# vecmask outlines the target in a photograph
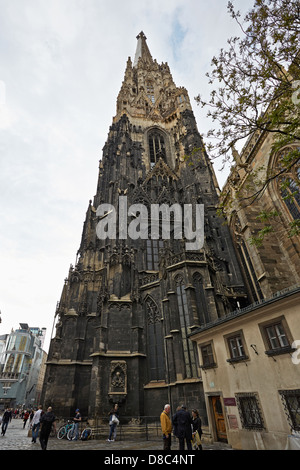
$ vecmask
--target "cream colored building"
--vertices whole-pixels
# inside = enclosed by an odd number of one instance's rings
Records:
[[[275,450],[291,448],[300,444],[300,437],[295,437],[300,430],[300,286],[295,286],[273,294],[269,299],[262,300],[201,327],[193,332],[191,339],[197,343],[209,424],[209,430],[213,441],[227,441],[234,449],[253,450],[258,449]]]

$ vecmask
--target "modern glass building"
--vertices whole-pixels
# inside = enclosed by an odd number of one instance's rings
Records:
[[[30,408],[38,404],[37,402],[40,395],[39,385],[40,381],[39,377],[43,362],[45,362],[45,354],[42,347],[46,331],[46,328],[30,328],[27,323],[22,323],[18,329],[2,337],[2,346],[5,341],[0,358],[0,410],[9,407],[23,407]]]

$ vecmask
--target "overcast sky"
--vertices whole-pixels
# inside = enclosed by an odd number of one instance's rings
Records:
[[[193,99],[199,92],[208,98],[209,90],[205,73],[210,70],[211,59],[226,43],[228,37],[241,34],[236,25],[227,13],[227,0],[0,0],[0,255],[0,307],[2,320],[0,334],[4,334],[18,328],[20,323],[47,328],[45,350],[48,351],[55,310],[70,264],[74,264],[89,201],[95,195],[98,173],[98,165],[113,117],[116,113],[116,99],[121,86],[128,57],[134,58],[138,32],[144,31],[151,54],[159,63],[168,62],[176,85],[188,89],[200,133],[205,133],[213,125],[206,119],[206,112],[197,106]],[[241,0],[233,2],[244,14],[252,6],[253,0]],[[229,170],[221,173],[215,162],[216,175],[222,187]]]

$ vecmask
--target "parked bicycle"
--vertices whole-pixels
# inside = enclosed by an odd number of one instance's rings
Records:
[[[80,439],[84,441],[86,440],[90,440],[92,437],[92,430],[90,426],[89,428],[89,424],[87,421],[87,427],[82,431]]]
[[[89,424],[87,421],[87,427],[83,429],[84,430],[80,433],[78,433],[78,437],[80,434],[80,440],[84,440],[82,441],[88,440],[92,438],[92,430],[89,426]],[[67,436],[68,440],[75,440],[76,438],[76,432],[75,425],[74,427],[69,429]]]
[[[77,427],[77,431],[76,429],[76,425],[74,422],[73,424],[67,432],[67,439],[69,440],[73,440],[78,439],[79,432]]]
[[[68,433],[73,429],[75,429],[75,424],[70,420],[68,420],[67,423],[60,427],[57,433],[57,437],[58,439],[62,439],[66,437],[68,437]]]

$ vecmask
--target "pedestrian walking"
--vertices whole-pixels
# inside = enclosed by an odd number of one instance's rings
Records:
[[[40,427],[40,420],[43,413],[42,407],[43,406],[39,405],[38,409],[35,413],[32,420],[32,442],[35,443],[36,443],[36,439],[37,439]]]
[[[113,408],[110,410],[109,415],[109,424],[110,428],[108,440],[106,441],[110,442],[114,442],[116,438],[117,427],[119,423],[119,417],[118,404],[115,404]]]
[[[47,412],[42,415],[40,420],[41,426],[40,438],[40,442],[42,449],[42,450],[46,450],[47,448],[48,441],[52,426],[53,424],[55,428],[55,416],[52,410],[52,407],[48,407]]]
[[[29,413],[26,409],[23,416],[23,424],[24,422],[23,426],[23,430],[25,428],[27,421],[29,417]]]
[[[2,428],[1,435],[4,436],[6,432],[8,425],[12,418],[12,413],[10,408],[7,408],[2,417]]]
[[[176,434],[179,440],[179,450],[185,450],[185,440],[186,442],[188,450],[192,450],[191,439],[192,441],[192,419],[190,414],[186,410],[186,406],[182,405],[180,410],[176,412],[173,418],[173,424],[176,429]]]
[[[161,427],[163,435],[163,450],[171,450],[171,443],[172,423],[170,417],[170,405],[166,404],[163,411],[160,416]]]
[[[35,413],[33,409],[31,409],[29,417],[29,428],[30,428],[32,424],[32,420],[34,416]]]
[[[193,409],[192,412],[192,446],[194,450],[202,450],[201,438],[202,434],[202,424],[201,419],[199,415],[199,413],[197,409]]]
[[[76,408],[74,420],[75,426],[75,431],[74,429],[75,435],[75,439],[73,440],[78,440],[79,434],[79,423],[80,423],[82,418],[81,417],[80,410]]]

